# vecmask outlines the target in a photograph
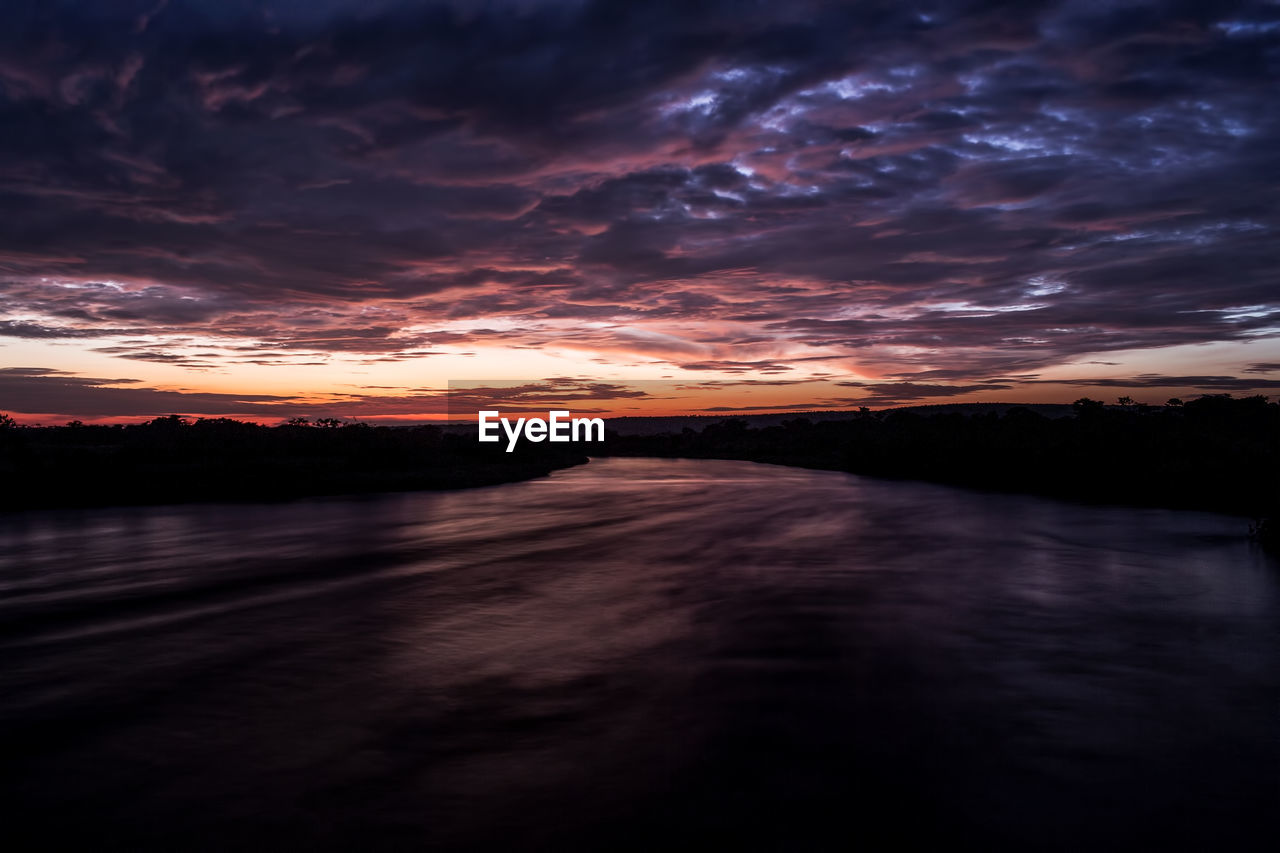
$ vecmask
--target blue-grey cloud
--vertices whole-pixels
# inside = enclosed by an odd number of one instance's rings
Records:
[[[139,344],[108,343],[107,354],[203,369],[242,346],[243,360],[269,362],[283,351],[321,364],[329,352],[395,360],[448,344],[534,346],[558,342],[704,369],[775,371],[801,365],[776,353],[804,345],[817,358],[872,358],[906,384],[945,363],[955,387],[980,387],[1094,353],[1231,340],[1260,340],[1280,334],[1278,240],[1280,7],[1264,2],[1108,4],[933,0],[917,3],[454,2],[124,2],[9,4],[0,9],[0,338],[68,341],[146,334]],[[194,332],[223,339],[228,350],[200,358],[165,346]],[[615,326],[679,324],[681,339],[636,336]]]

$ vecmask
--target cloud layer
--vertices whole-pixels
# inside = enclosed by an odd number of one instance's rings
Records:
[[[1257,350],[1227,377],[1170,365],[1171,380],[1213,378],[1213,387],[1255,390],[1274,386],[1280,316],[1277,240],[1280,176],[1280,7],[1273,3],[601,3],[523,0],[487,3],[121,1],[113,4],[6,4],[0,15],[0,299],[0,359],[24,342],[58,343],[141,365],[169,364],[198,372],[361,359],[371,365],[509,348],[560,346],[582,353],[582,364],[649,364],[668,375],[847,377],[872,402],[1018,390],[1052,368],[1098,354],[1246,340]],[[1,405],[20,411],[81,413],[90,397],[49,410],[9,385]],[[1148,369],[1126,378],[1080,375],[1085,384],[1156,388]]]

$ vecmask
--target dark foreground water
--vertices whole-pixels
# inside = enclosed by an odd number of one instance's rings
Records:
[[[1280,823],[1280,568],[1244,540],[1242,521],[1207,514],[1094,507],[738,462],[609,459],[531,482],[472,491],[321,500],[266,506],[198,506],[29,513],[0,518],[0,803],[7,849],[291,849],[886,849],[931,846],[1025,849],[1273,849]]]

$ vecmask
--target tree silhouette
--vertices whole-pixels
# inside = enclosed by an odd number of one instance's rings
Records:
[[[0,491],[0,509],[225,500],[277,500],[307,495],[472,487],[521,480],[587,461],[584,452],[572,446],[527,444],[512,453],[462,434],[444,432],[437,427],[383,427],[333,418],[321,419],[322,429],[265,426],[223,417],[192,419],[170,414],[132,425],[87,424],[13,429],[13,418],[0,416],[0,475],[21,487]]]

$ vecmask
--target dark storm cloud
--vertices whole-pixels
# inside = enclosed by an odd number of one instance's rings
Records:
[[[166,350],[164,341],[197,334],[246,347],[242,362],[272,362],[265,352],[352,353],[397,360],[449,343],[516,347],[560,343],[709,370],[777,372],[802,365],[796,351],[879,364],[890,377],[946,369],[955,387],[986,390],[988,377],[1024,373],[1093,353],[1216,341],[1272,339],[1280,329],[1276,187],[1280,182],[1280,114],[1273,108],[1280,69],[1280,7],[1269,3],[806,2],[778,3],[445,2],[121,2],[9,4],[0,9],[0,241],[1,336],[32,341],[147,334],[157,339],[107,354],[199,369],[219,360]]]
[[[113,379],[76,376],[57,370],[34,368],[0,368],[0,400],[20,402],[17,406],[7,403],[13,411],[74,416],[121,416],[152,415],[164,410],[215,414],[266,413],[290,398],[268,395],[240,395],[167,391],[141,386],[136,379]]]
[[[791,369],[791,365],[768,361],[733,361],[718,360],[714,361],[694,362],[683,363],[679,366],[685,370],[702,371],[711,371],[729,373],[764,374],[786,372]]]
[[[105,332],[95,329],[83,329],[47,326],[36,323],[31,323],[8,321],[0,321],[0,337],[7,337],[37,339],[57,339],[95,337],[101,336]]]
[[[1007,384],[993,383],[966,385],[947,385],[900,382],[868,383],[864,382],[837,382],[835,385],[873,389],[877,396],[898,399],[916,399],[962,395],[976,391],[1007,390],[1012,386]]]
[[[1257,379],[1224,375],[1205,375],[1191,376],[1143,374],[1133,377],[1080,379],[1073,379],[1066,383],[1071,385],[1116,388],[1149,388],[1182,387],[1206,390],[1234,392],[1239,391],[1260,391],[1280,388],[1280,379]]]
[[[851,401],[845,400],[838,401],[818,402],[810,402],[799,404],[748,406],[712,406],[703,408],[698,411],[709,413],[726,413],[739,412],[743,413],[776,411],[795,412],[814,411],[832,409],[845,409],[851,405]]]
[[[443,413],[447,411],[445,393],[438,391],[400,395],[331,394],[329,400],[318,401],[280,395],[217,393],[162,389],[148,386],[133,378],[100,378],[80,376],[57,370],[38,368],[0,368],[0,395],[9,411],[59,417],[149,417],[166,414],[232,415],[253,418],[274,419],[305,415],[367,416]]]
[[[480,410],[499,410],[505,413],[544,413],[552,409],[571,407],[575,413],[590,414],[608,411],[600,406],[612,401],[648,398],[653,396],[642,387],[568,377],[557,377],[541,382],[511,382],[503,383],[451,381],[448,393],[448,403],[451,412],[473,417]]]

